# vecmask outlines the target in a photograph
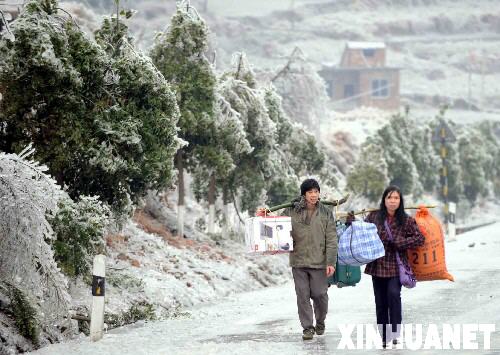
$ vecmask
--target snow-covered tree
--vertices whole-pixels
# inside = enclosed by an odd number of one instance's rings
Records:
[[[216,199],[220,191],[220,182],[224,180],[237,167],[235,163],[241,155],[250,153],[252,149],[246,137],[246,133],[243,124],[240,119],[240,114],[231,107],[222,94],[225,90],[224,86],[228,82],[219,80],[216,91],[215,122],[216,127],[213,144],[214,154],[209,158],[210,164],[200,165],[194,170],[194,180],[193,184],[195,195],[198,200],[207,200],[209,205],[208,228],[208,233],[214,233],[215,227],[215,205]]]
[[[301,172],[295,170],[293,162],[296,157],[291,154],[291,147],[293,147],[295,141],[291,138],[296,136],[297,129],[302,129],[297,125],[291,123],[289,118],[284,111],[282,105],[282,99],[277,93],[274,87],[271,85],[264,90],[264,101],[269,117],[276,125],[277,130],[276,143],[275,148],[281,163],[277,168],[277,173],[272,179],[267,188],[267,198],[266,203],[271,206],[284,203],[291,200],[297,196],[298,187],[300,183],[298,174]],[[304,163],[308,163],[307,159]]]
[[[324,82],[313,67],[308,63],[303,52],[297,46],[291,54],[287,64],[275,74],[271,80],[277,91],[283,99],[283,107],[288,116],[294,121],[301,123],[317,136],[319,132],[321,120],[326,116],[325,106],[328,99]]]
[[[450,201],[454,201],[458,202],[463,194],[463,176],[460,161],[460,156],[459,151],[458,142],[454,142],[447,145],[447,153],[448,151],[447,160],[447,164],[448,198]]]
[[[65,185],[72,199],[82,195],[98,195],[117,212],[127,211],[132,200],[142,196],[147,189],[168,185],[172,175],[172,163],[170,158],[178,145],[175,126],[178,114],[175,98],[167,82],[147,58],[135,52],[126,38],[106,35],[112,32],[118,36],[124,33],[123,27],[113,26],[113,20],[105,22],[97,37],[102,46],[86,36],[71,19],[58,10],[56,1],[30,0],[12,28],[16,41],[0,38],[0,86],[3,96],[0,106],[0,118],[3,128],[0,132],[0,149],[13,153],[32,141],[36,151],[36,159],[47,165],[58,184]]]
[[[276,124],[268,115],[262,91],[257,86],[255,76],[244,54],[238,53],[233,56],[233,70],[223,76],[224,81],[222,94],[225,99],[238,114],[246,133],[246,137],[253,149],[250,153],[240,155],[235,163],[238,168],[232,171],[230,175],[222,182],[223,190],[223,201],[225,205],[232,201],[233,195],[239,195],[241,199],[241,209],[253,212],[258,206],[263,204],[267,188],[273,176],[277,176],[279,169],[279,158],[275,148],[277,136]]]
[[[433,132],[432,128],[427,125],[420,127],[415,124],[410,138],[411,142],[411,156],[416,168],[418,175],[418,179],[424,191],[431,193],[431,192],[435,191],[439,183],[439,173],[441,166],[441,162],[438,155],[436,155],[433,145],[434,144],[431,140]]]
[[[412,148],[412,136],[414,127],[408,116],[396,115],[391,118],[390,123],[381,128],[377,133],[378,137],[378,144],[384,147],[384,157],[387,164],[388,174],[391,184],[399,186],[405,194],[410,194],[415,192],[419,196],[423,191],[421,184],[418,178],[418,172],[411,154]]]
[[[325,165],[325,156],[312,135],[306,132],[301,124],[292,124],[281,106],[281,99],[272,86],[260,88],[244,54],[238,52],[234,57],[234,70],[221,76],[219,88],[222,100],[218,104],[226,112],[237,118],[243,127],[243,132],[236,134],[232,132],[223,132],[222,136],[228,138],[234,137],[238,142],[249,141],[252,150],[232,149],[233,143],[220,148],[230,152],[237,169],[226,177],[219,174],[212,180],[208,173],[195,175],[195,192],[200,196],[204,195],[203,181],[211,179],[211,188],[222,188],[225,216],[227,215],[227,205],[238,199],[243,210],[252,210],[267,199],[267,203],[272,205],[282,203],[296,197],[301,176],[322,173],[322,169]],[[209,193],[211,197],[213,202],[213,193]],[[239,135],[243,133],[245,140]],[[234,146],[240,147],[241,143]]]
[[[288,140],[286,149],[289,160],[292,167],[298,176],[306,176],[319,174],[324,166],[326,158],[325,154],[317,142],[316,138],[301,125],[294,124],[292,132]]]
[[[383,192],[389,181],[388,174],[388,167],[384,157],[383,147],[369,139],[362,147],[359,157],[347,177],[347,189],[355,193],[366,197],[371,201],[375,203],[378,202]]]
[[[29,147],[17,155],[0,152],[0,205],[2,212],[0,216],[0,276],[0,284],[10,290],[14,310],[20,330],[24,336],[30,338],[35,345],[61,340],[63,336],[71,334],[75,330],[69,318],[70,297],[67,290],[67,281],[56,265],[53,252],[48,242],[54,239],[53,231],[45,216],[56,213],[58,201],[65,195],[51,177],[46,174],[48,168],[28,159],[33,152]]]
[[[265,90],[265,102],[269,117],[276,123],[277,129],[277,143],[275,147],[278,153],[281,163],[278,167],[279,171],[272,181],[267,192],[268,199],[267,204],[272,205],[280,204],[289,201],[297,196],[299,184],[303,177],[315,176],[320,180],[324,191],[330,190],[337,187],[337,180],[334,173],[338,170],[329,160],[325,153],[324,149],[312,134],[308,132],[302,124],[296,122],[292,123],[282,107],[282,100],[272,85]]]
[[[276,91],[275,87],[272,85],[264,89],[264,99],[267,112],[271,120],[276,123],[277,129],[277,136],[276,140],[278,145],[284,145],[288,143],[294,127],[288,116],[284,111],[282,104],[282,99]]]
[[[446,142],[446,149],[447,153],[446,160],[447,179],[448,191],[448,200],[451,201],[459,202],[463,195],[463,188],[462,171],[460,161],[460,155],[458,143],[457,141],[453,142]],[[433,120],[429,122],[430,131],[434,132],[438,126],[440,126],[443,120],[450,128],[454,132],[455,136],[459,136],[459,127],[454,122],[445,119],[446,107],[443,107]],[[441,146],[438,142],[433,144],[434,152],[434,156],[436,156],[439,161],[439,168],[436,173],[436,175],[440,182],[439,185],[439,192],[438,196],[442,199],[441,177],[442,171]]]
[[[463,186],[463,192],[466,198],[473,204],[479,196],[486,196],[488,193],[488,185],[487,176],[489,172],[486,171],[486,168],[493,152],[488,151],[484,138],[476,129],[469,129],[460,136],[458,143],[460,158],[461,174]]]
[[[152,59],[164,76],[172,85],[176,92],[180,112],[179,129],[178,136],[188,143],[176,152],[175,162],[178,173],[178,189],[179,193],[178,206],[178,234],[183,236],[184,224],[184,168],[191,170],[198,165],[209,164],[206,158],[219,154],[213,148],[213,144],[216,125],[214,113],[216,78],[213,68],[205,56],[208,46],[208,27],[188,1],[184,1],[177,4],[177,9],[166,32],[159,35],[151,52]],[[214,158],[223,160],[224,156]]]
[[[181,143],[178,139],[176,126],[179,116],[175,95],[169,84],[153,64],[149,58],[134,48],[124,20],[130,16],[130,12],[122,11],[123,19],[119,21],[122,16],[105,19],[102,26],[96,33],[96,40],[106,51],[111,59],[111,67],[106,74],[108,79],[112,84],[107,88],[114,101],[103,113],[103,120],[98,121],[99,138],[107,144],[102,144],[95,152],[94,164],[103,170],[113,173],[112,177],[120,176],[122,182],[128,181],[127,193],[131,193],[132,197],[143,196],[148,189],[161,190],[170,185],[173,177],[173,157]],[[91,192],[83,191],[87,195]]]
[[[486,121],[473,125],[457,125],[449,121],[447,123],[455,134],[457,138],[456,142],[447,143],[447,153],[448,199],[452,201],[459,202],[464,199],[469,203],[474,204],[480,197],[484,198],[490,196],[498,196],[500,176],[500,145],[499,141],[500,133],[499,123]],[[434,129],[439,124],[439,120],[443,120],[444,110],[431,125]],[[439,146],[436,146],[436,156],[438,153]]]
[[[351,170],[348,176],[348,188],[356,193],[360,193],[376,203],[386,184],[394,184],[400,186],[406,194],[411,194],[415,197],[421,196],[424,191],[432,194],[438,186],[441,163],[438,153],[438,147],[433,145],[431,138],[437,123],[433,121],[429,124],[419,124],[407,115],[398,114],[391,117],[390,122],[377,131],[373,136],[369,137],[363,146],[359,159]],[[455,176],[448,177],[453,185]]]
[[[478,124],[478,129],[482,136],[483,142],[487,155],[485,161],[485,165],[484,169],[488,183],[491,184],[490,188],[495,197],[500,197],[500,125],[498,122],[486,121]]]

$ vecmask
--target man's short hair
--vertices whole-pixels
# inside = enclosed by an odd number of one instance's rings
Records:
[[[316,190],[320,191],[320,187],[318,182],[314,179],[307,179],[303,181],[300,187],[301,193],[301,195],[305,195],[306,192],[313,189],[318,189]]]

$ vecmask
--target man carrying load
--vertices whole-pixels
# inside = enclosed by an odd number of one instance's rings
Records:
[[[291,217],[292,225],[293,250],[290,254],[290,264],[292,271],[297,299],[297,305],[300,322],[303,328],[303,340],[309,340],[313,339],[314,334],[322,335],[325,331],[325,321],[328,310],[328,285],[327,278],[334,274],[337,255],[337,238],[335,224],[332,212],[319,201],[320,186],[315,179],[305,179],[300,186],[301,194],[299,199],[293,201],[292,206],[284,210],[283,215]],[[266,209],[259,209],[258,213],[263,214]],[[314,316],[310,300],[312,299],[314,308]],[[317,321],[314,326],[314,317]]]

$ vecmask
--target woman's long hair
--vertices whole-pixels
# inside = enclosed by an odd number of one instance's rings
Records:
[[[398,225],[401,226],[405,223],[408,216],[404,209],[404,200],[403,195],[399,187],[394,185],[390,185],[392,186],[387,187],[383,193],[378,214],[378,219],[381,225],[383,224],[388,215],[387,209],[385,204],[385,200],[388,195],[392,192],[397,192],[400,197],[400,204],[398,208],[395,212],[395,218]]]

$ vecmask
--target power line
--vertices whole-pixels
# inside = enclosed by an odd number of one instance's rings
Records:
[[[373,89],[359,93],[359,94],[342,99],[333,101],[332,102],[336,104],[338,103],[342,103],[351,101],[361,97],[372,95],[375,92],[379,92],[385,89],[388,89],[394,86],[394,84],[389,84],[384,86]]]

